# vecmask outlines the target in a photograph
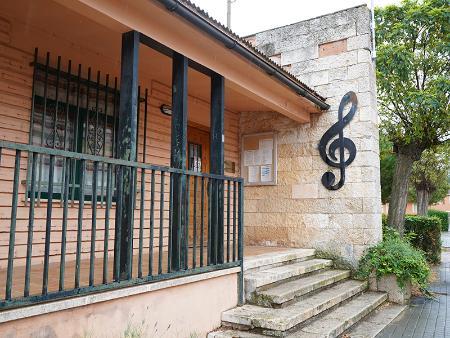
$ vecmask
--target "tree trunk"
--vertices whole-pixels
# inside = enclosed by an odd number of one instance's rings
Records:
[[[397,160],[394,173],[388,215],[388,224],[395,229],[403,236],[404,231],[404,221],[407,202],[409,180],[412,170],[412,166],[415,160],[414,156],[408,152],[398,151],[397,156]]]
[[[423,216],[427,216],[428,210],[429,200],[430,194],[428,190],[424,189],[418,190],[416,188],[417,196],[417,215]]]

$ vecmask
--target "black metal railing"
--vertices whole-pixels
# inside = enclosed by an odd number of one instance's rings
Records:
[[[44,147],[0,141],[0,287],[4,288],[4,297],[0,297],[0,309],[9,308],[61,298],[238,266],[242,267],[243,255],[243,182],[241,178],[228,177],[116,159]],[[134,219],[131,233],[133,237],[127,254],[131,261],[127,266],[128,272],[124,278],[121,256],[120,227],[115,227],[116,212],[121,212],[122,208],[120,195],[123,189],[117,186],[125,170],[130,170],[134,181],[132,194],[133,198]],[[182,201],[183,222],[179,234],[178,251],[172,248],[172,233],[173,185],[182,177],[186,180]],[[180,255],[180,268],[175,270],[171,268],[172,254]],[[48,173],[38,172],[41,161],[48,163]],[[219,199],[212,197],[212,191],[220,191]],[[41,179],[39,193],[37,182],[39,175]]]

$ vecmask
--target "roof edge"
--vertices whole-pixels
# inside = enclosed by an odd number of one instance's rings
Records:
[[[287,73],[279,67],[274,64],[266,58],[258,51],[250,48],[233,33],[230,31],[229,33],[212,23],[207,15],[201,15],[194,10],[178,0],[156,0],[160,3],[165,6],[168,11],[173,12],[177,14],[209,35],[220,42],[226,47],[234,51],[251,62],[271,76],[275,77],[279,81],[320,108],[322,110],[328,110],[331,106],[325,102],[325,99],[306,86],[295,80]]]

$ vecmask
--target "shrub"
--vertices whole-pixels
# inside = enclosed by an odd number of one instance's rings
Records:
[[[394,274],[397,278],[398,284],[402,289],[409,280],[423,290],[428,286],[428,280],[430,273],[430,269],[423,253],[411,245],[408,238],[401,238],[399,234],[391,229],[387,229],[383,241],[371,248],[367,249],[359,263],[358,277],[367,278],[374,272],[377,278],[387,275]]]
[[[426,257],[429,262],[435,264],[440,262],[441,250],[441,223],[439,219],[435,217],[415,216],[405,216],[405,232],[412,232],[416,235],[411,240],[411,244],[415,247],[425,252]]]
[[[441,231],[448,231],[449,229],[449,216],[448,212],[444,211],[434,210],[430,209],[428,212],[428,216],[431,217],[436,217],[440,219],[441,223]]]

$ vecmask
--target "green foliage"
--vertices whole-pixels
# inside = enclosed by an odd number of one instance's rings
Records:
[[[337,253],[335,252],[322,250],[320,249],[316,249],[315,251],[315,255],[317,258],[324,259],[332,260],[333,262],[333,267],[334,269],[345,270],[349,270],[352,276],[356,276],[356,270],[354,265],[350,262]]]
[[[435,264],[440,262],[441,250],[441,221],[435,217],[413,216],[405,216],[405,232],[411,232],[415,234],[414,238],[411,240],[411,244],[425,253],[427,260],[431,263]]]
[[[412,187],[414,190],[414,197],[416,197],[416,191],[421,190],[427,191],[430,195],[429,205],[430,204],[436,203],[442,200],[446,196],[450,186],[448,180],[448,173],[450,157],[449,150],[446,146],[436,147],[435,151],[431,149],[424,151],[419,161],[414,162],[411,178]]]
[[[362,278],[369,278],[374,272],[377,278],[387,275],[394,274],[397,278],[398,284],[402,289],[409,280],[414,284],[418,285],[421,289],[425,289],[428,285],[428,280],[430,273],[430,269],[423,253],[412,246],[408,239],[401,238],[399,234],[390,228],[385,231],[383,241],[373,247],[367,249],[359,263],[358,276]]]
[[[428,216],[431,217],[435,217],[439,219],[440,219],[441,225],[441,231],[448,231],[449,229],[449,216],[448,212],[444,211],[434,210],[430,209],[428,212]]]
[[[393,150],[393,145],[386,135],[380,132],[380,139],[379,143],[380,147],[380,164],[381,194],[381,198],[383,203],[388,203],[391,195],[393,178],[396,161],[396,156]]]
[[[383,129],[397,148],[412,145],[417,153],[441,143],[449,138],[450,128],[449,100],[450,92],[450,50],[449,46],[450,34],[450,8],[448,0],[403,0],[400,6],[392,5],[376,9],[377,77],[378,95]]]

